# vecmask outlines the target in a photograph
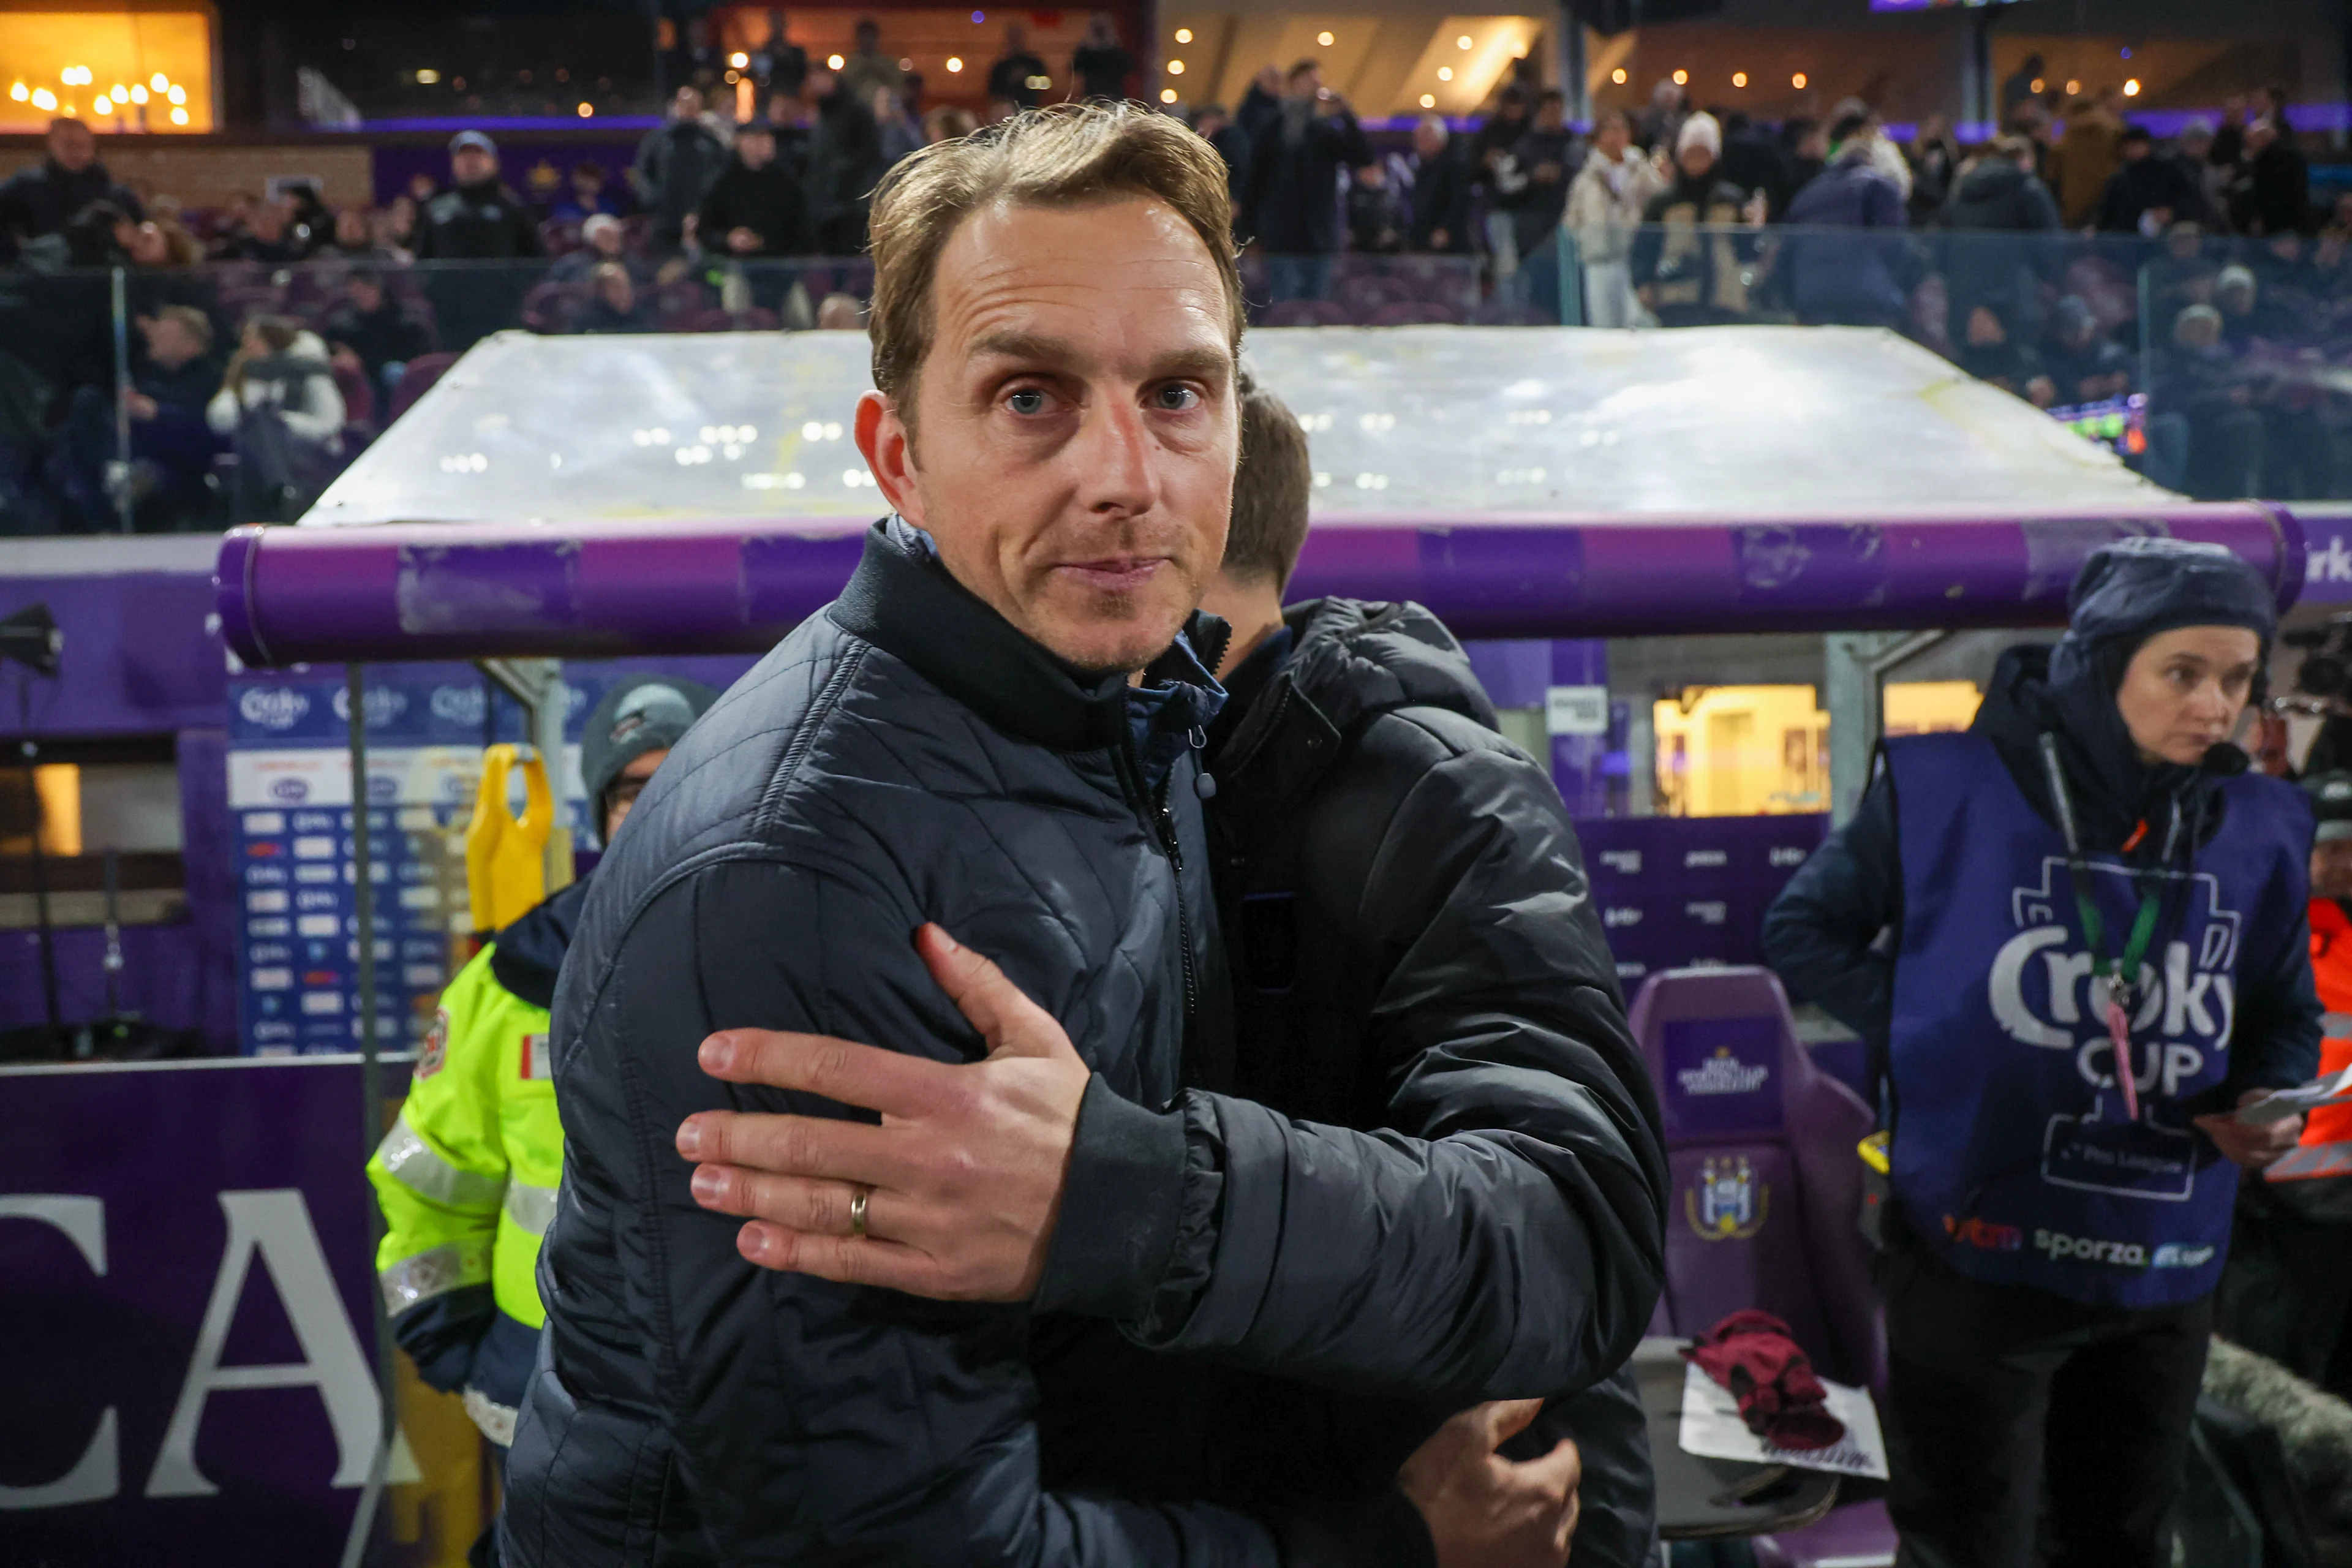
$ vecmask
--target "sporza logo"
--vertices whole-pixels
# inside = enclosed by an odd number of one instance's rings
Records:
[[[307,694],[291,688],[257,688],[245,690],[238,699],[238,715],[247,722],[263,729],[280,731],[293,728],[308,712],[310,703]]]
[[[1685,1190],[1686,1219],[1695,1232],[1704,1240],[1717,1241],[1751,1238],[1760,1231],[1769,1214],[1769,1186],[1758,1181],[1748,1157],[1728,1155],[1704,1159],[1697,1188]]]
[[[2198,1268],[2210,1263],[2218,1251],[2214,1246],[2164,1242],[2151,1250],[2144,1244],[2077,1237],[2037,1227],[2033,1238],[2034,1248],[2054,1261],[2074,1261],[2123,1268]]]
[[[2052,856],[2042,860],[2041,887],[2020,887],[2012,893],[2012,912],[2020,930],[2000,947],[1989,970],[1988,998],[1994,1020],[2006,1035],[2028,1047],[2073,1052],[2080,1077],[2095,1087],[2110,1085],[2114,1053],[2105,1019],[2112,988],[2060,910],[2071,917],[2073,900],[2053,892],[2066,884],[2065,862]],[[2219,881],[2209,872],[2189,875],[2187,905],[2179,928],[2195,940],[2168,942],[2158,964],[2143,963],[2136,988],[2139,998],[2130,1027],[2137,1039],[2136,1083],[2142,1092],[2158,1091],[2169,1100],[2207,1076],[2209,1061],[2225,1050],[2234,1019],[2233,972],[2242,923],[2238,912],[2218,907]],[[2129,875],[2119,866],[2093,862],[2090,873],[2122,879]]]

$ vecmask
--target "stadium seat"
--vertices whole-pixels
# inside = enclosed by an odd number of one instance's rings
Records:
[[[395,421],[431,387],[459,356],[445,353],[436,353],[418,356],[408,363],[405,372],[392,390],[384,419],[386,426]]]
[[[525,296],[520,310],[522,323],[530,331],[545,334],[562,334],[574,330],[592,300],[587,285],[557,281],[545,281],[533,285]]]
[[[1873,1110],[1851,1089],[1815,1065],[1795,1035],[1787,997],[1776,976],[1759,966],[1672,970],[1651,977],[1632,1005],[1631,1025],[1660,1100],[1671,1175],[1665,1289],[1650,1331],[1689,1339],[1737,1310],[1756,1307],[1783,1319],[1825,1377],[1883,1391],[1885,1362],[1883,1329],[1871,1280],[1871,1253],[1858,1228],[1864,1172],[1855,1147],[1875,1124]],[[1796,1568],[1892,1563],[1895,1541],[1881,1503],[1867,1501],[1835,1510],[1817,1526],[1757,1542],[1759,1568]]]

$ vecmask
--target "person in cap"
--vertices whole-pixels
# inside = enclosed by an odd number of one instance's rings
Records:
[[[546,254],[538,226],[523,198],[500,180],[498,151],[490,138],[478,131],[458,132],[449,142],[452,185],[427,200],[418,216],[413,247],[418,262],[516,262],[541,258]],[[428,282],[445,347],[459,353],[492,330],[518,323],[520,295],[531,278],[520,268],[477,267],[438,269]]]
[[[1715,324],[1740,320],[1748,310],[1745,263],[1755,257],[1755,239],[1738,232],[1743,223],[1761,224],[1763,207],[1720,174],[1722,139],[1719,122],[1702,111],[1683,121],[1675,140],[1673,183],[1648,200],[1633,244],[1630,264],[1638,299],[1665,327]]]
[[[510,1442],[544,1313],[535,1279],[541,1240],[553,1209],[563,1152],[546,1037],[556,981],[590,884],[585,879],[562,889],[493,936],[445,990],[403,1110],[366,1166],[387,1225],[376,1258],[392,1332],[430,1387],[462,1394],[467,1412],[502,1454]],[[624,678],[593,710],[583,735],[582,773],[603,842],[609,845],[644,785],[716,694],[698,683],[655,674]]]
[[[2343,1398],[2352,1394],[2352,1104],[2322,1106],[2308,1112],[2298,1146],[2242,1187],[2231,1256],[2217,1300],[2217,1329],[2223,1336]],[[2324,1009],[2319,1072],[2324,1077],[2352,1068],[2352,773],[2330,770],[2302,781],[2317,821],[2310,863],[2310,953],[2317,998]]]
[[[2260,1169],[2294,1147],[2300,1119],[2250,1123],[2236,1109],[2314,1075],[2321,1035],[2305,906],[2312,812],[2293,785],[2254,773],[2231,738],[2261,687],[2276,620],[2272,587],[2218,546],[2134,537],[2096,549],[2074,584],[2063,639],[2007,650],[1969,731],[1892,739],[1858,811],[1799,872],[1766,916],[1764,951],[1796,998],[1818,1002],[1870,1042],[1892,1153],[1882,1269],[1888,1342],[1889,1507],[1908,1563],[2025,1568],[2041,1532],[2057,1564],[2151,1565],[2187,1448],[2242,1168]]]

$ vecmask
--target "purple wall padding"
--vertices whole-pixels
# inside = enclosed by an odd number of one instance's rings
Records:
[[[38,602],[48,605],[64,635],[60,677],[54,681],[36,677],[30,682],[31,732],[41,737],[149,734],[221,724],[226,668],[221,638],[213,626],[215,584],[203,574],[157,572],[109,575],[0,578],[0,616]],[[11,665],[0,678],[0,736],[20,731],[16,682],[25,672]]]
[[[1899,518],[1648,518],[1511,515],[1328,520],[1310,533],[1292,593],[1421,601],[1466,639],[2055,625],[2075,569],[2095,545],[2126,534],[2158,532],[2225,544],[2255,564],[2291,605],[2305,575],[2301,529],[2281,508],[2246,503],[2158,506],[2137,511],[1922,512]],[[856,559],[862,530],[835,520],[765,520],[735,523],[644,521],[235,530],[225,539],[217,572],[221,621],[230,646],[250,664],[543,655],[564,657],[761,650],[836,594]]]

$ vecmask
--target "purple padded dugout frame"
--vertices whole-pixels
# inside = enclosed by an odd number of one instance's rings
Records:
[[[2222,544],[2252,563],[2289,606],[2305,580],[2303,531],[2284,508],[2258,503],[2182,503],[2136,510],[2073,508],[2003,514],[1922,509],[1903,515],[1712,517],[1494,513],[1327,521],[1311,532],[1290,594],[1420,601],[1465,637],[1601,637],[2048,625],[2063,622],[2066,589],[2089,551],[2118,536],[2156,533]],[[725,524],[651,521],[235,529],[224,540],[215,577],[225,638],[246,663],[268,668],[308,661],[761,651],[837,594],[857,559],[863,527],[831,520],[772,519]]]

